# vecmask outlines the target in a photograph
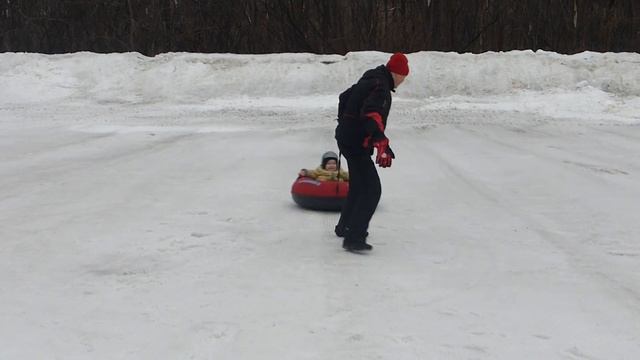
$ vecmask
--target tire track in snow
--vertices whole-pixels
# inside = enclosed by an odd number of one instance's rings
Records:
[[[601,163],[607,163],[605,165],[586,163],[590,158],[584,159],[585,155],[577,153],[566,148],[562,148],[555,146],[551,146],[555,151],[559,151],[571,155],[571,158],[563,157],[531,147],[526,147],[523,145],[505,141],[496,138],[493,132],[482,132],[469,127],[457,127],[457,129],[472,135],[477,138],[487,140],[506,148],[512,150],[534,156],[542,160],[549,161],[560,166],[565,170],[570,170],[577,174],[584,174],[580,169],[585,169],[592,170],[591,174],[603,173],[627,175],[631,174],[629,168],[636,172],[640,173],[640,164],[627,164],[622,170],[615,167],[611,167],[611,159],[603,159],[600,154],[592,155],[602,158]],[[590,179],[603,183],[602,178],[591,176]],[[580,158],[580,161],[574,161],[576,157]],[[499,126],[495,129],[505,129]],[[566,167],[562,164],[571,165]],[[553,136],[551,133],[547,135]]]
[[[497,197],[480,186],[438,151],[434,146],[429,143],[429,138],[422,136],[427,132],[431,136],[438,136],[428,131],[424,132],[413,132],[410,141],[402,144],[404,153],[419,154],[419,158],[408,159],[415,162],[417,166],[422,166],[421,164],[428,160],[433,161],[437,164],[437,170],[444,171],[446,179],[449,179],[448,184],[455,189],[457,197],[472,198],[480,199],[484,203],[488,203],[498,207],[501,203]],[[462,249],[468,251],[465,253],[456,253],[446,261],[454,263],[465,257],[477,257],[478,250],[487,258],[495,258],[495,254],[490,247],[479,246],[474,241],[461,237],[456,240],[456,250]],[[492,263],[484,262],[480,268],[476,267],[473,271],[475,282],[466,286],[467,289],[474,286],[484,278],[488,278],[494,270]],[[462,287],[457,292],[463,292],[467,290]],[[455,296],[455,293],[451,292],[446,296]],[[460,189],[465,189],[461,194]],[[428,166],[434,165],[429,162]]]
[[[504,211],[515,215],[529,225],[530,229],[538,234],[539,238],[561,251],[571,262],[572,266],[581,273],[597,281],[601,286],[606,288],[616,295],[616,299],[637,317],[640,318],[640,290],[622,282],[616,275],[606,273],[607,266],[601,272],[600,267],[594,264],[594,259],[602,259],[602,255],[587,251],[582,246],[567,238],[560,238],[553,229],[557,220],[540,214],[533,214],[527,209],[521,208],[517,203],[510,201],[505,197],[479,182],[473,182],[466,176],[462,166],[448,162],[447,166],[451,167],[456,175],[461,176],[464,183],[472,183],[471,188],[486,199],[498,206]],[[535,156],[549,163],[554,166],[562,166],[555,157],[542,155],[523,147],[495,139],[468,128],[456,127],[460,131],[472,135],[482,141],[496,144],[509,150]],[[579,177],[581,174],[575,171]],[[633,301],[625,301],[629,298]]]
[[[89,134],[80,139],[51,144],[38,149],[34,150],[33,145],[29,148],[29,152],[25,154],[21,154],[14,159],[8,159],[4,160],[5,165],[8,164],[15,163],[19,164],[25,162],[25,160],[32,162],[43,161],[49,158],[55,158],[55,153],[67,151],[70,148],[88,143],[93,143],[94,145],[96,141],[113,137],[117,133],[101,133],[99,134]]]
[[[26,168],[21,168],[16,171],[20,174],[6,174],[2,177],[9,180],[0,184],[0,188],[8,190],[8,194],[1,198],[0,201],[4,201],[10,198],[15,197],[26,191],[25,188],[32,187],[37,183],[39,183],[46,187],[51,186],[51,180],[60,179],[61,176],[67,176],[71,173],[94,171],[97,168],[105,168],[120,161],[125,161],[129,158],[136,158],[144,154],[157,152],[158,150],[170,147],[183,140],[198,135],[196,134],[179,134],[148,144],[141,145],[137,142],[130,144],[126,147],[122,147],[123,143],[119,142],[108,148],[108,152],[100,151],[97,156],[91,157],[84,157],[67,161],[63,159],[56,160],[56,163],[38,164],[28,164]],[[97,142],[111,137],[98,137],[82,143],[94,145],[96,140]]]

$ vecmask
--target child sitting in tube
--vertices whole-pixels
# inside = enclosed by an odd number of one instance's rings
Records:
[[[328,151],[323,154],[321,160],[321,165],[314,170],[301,169],[298,175],[302,177],[307,177],[322,181],[348,181],[349,177],[348,172],[341,169],[338,172],[338,155],[332,151]]]

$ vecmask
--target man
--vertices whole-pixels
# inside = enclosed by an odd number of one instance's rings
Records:
[[[408,60],[403,53],[395,53],[390,58],[386,65],[381,65],[365,72],[358,82],[339,95],[338,124],[335,135],[340,152],[345,155],[350,173],[349,184],[349,192],[338,223],[335,228],[336,235],[344,237],[343,248],[350,251],[372,250],[372,246],[366,242],[369,223],[375,211],[381,195],[381,186],[378,174],[371,157],[376,149],[376,164],[383,168],[390,167],[395,156],[389,145],[389,141],[385,134],[387,119],[391,105],[391,92],[401,84],[409,73]]]

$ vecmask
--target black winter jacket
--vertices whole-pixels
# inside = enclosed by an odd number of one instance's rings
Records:
[[[386,66],[382,65],[365,72],[358,82],[339,95],[338,118],[338,125],[335,132],[335,137],[342,152],[346,154],[372,154],[372,148],[363,147],[364,138],[372,134],[373,139],[385,137],[384,134],[366,114],[373,112],[380,114],[385,129],[392,100],[391,95],[394,85],[392,76]]]

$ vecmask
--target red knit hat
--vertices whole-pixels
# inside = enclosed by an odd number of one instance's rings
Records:
[[[394,53],[390,58],[386,65],[387,69],[391,72],[401,75],[406,76],[409,74],[408,60],[403,53]]]

